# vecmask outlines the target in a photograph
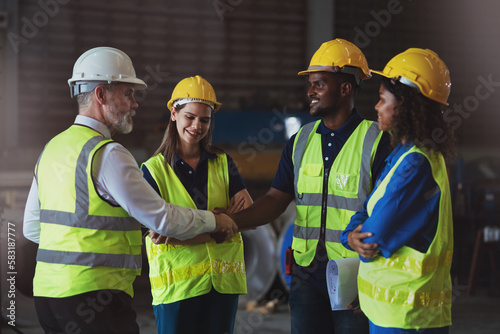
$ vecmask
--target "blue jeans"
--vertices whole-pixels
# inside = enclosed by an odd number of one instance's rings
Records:
[[[294,269],[291,280],[289,301],[291,309],[291,334],[305,334],[309,333],[314,334],[328,333],[341,334],[367,334],[369,331],[368,320],[364,314],[354,314],[354,312],[349,310],[343,311],[332,311],[328,293],[325,286],[325,291],[320,290],[306,281],[302,275],[298,275]]]
[[[222,294],[213,289],[207,294],[191,298],[168,304],[153,305],[156,322],[158,330],[158,334],[190,334],[195,333],[218,334],[232,334],[234,328],[239,295],[231,294]]]

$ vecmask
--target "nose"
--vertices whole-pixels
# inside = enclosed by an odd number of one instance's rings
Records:
[[[312,85],[310,85],[308,89],[308,90],[307,94],[309,98],[311,98],[315,96],[316,96],[316,94],[315,87]]]
[[[136,100],[134,94],[131,99],[131,105],[132,103],[131,107],[132,109],[136,109],[138,108],[138,104]]]
[[[196,117],[193,121],[192,126],[194,129],[199,130],[201,129],[201,121],[197,118]]]

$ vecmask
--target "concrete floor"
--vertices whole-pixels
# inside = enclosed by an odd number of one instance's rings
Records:
[[[478,289],[473,296],[465,296],[465,286],[455,285],[453,307],[453,325],[451,329],[451,334],[495,334],[500,333],[500,296],[489,296],[485,289]],[[264,315],[244,310],[247,301],[243,295],[240,299],[240,306],[238,311],[234,334],[279,334],[290,333],[290,316],[288,304],[279,305],[276,313]],[[138,315],[138,321],[142,334],[156,334],[156,326],[147,288],[147,281],[141,276],[136,283],[136,296],[134,300],[134,306]],[[0,332],[6,334],[39,334],[43,333],[40,327],[21,327],[17,326],[15,330],[4,325]],[[17,311],[22,313],[22,309]]]

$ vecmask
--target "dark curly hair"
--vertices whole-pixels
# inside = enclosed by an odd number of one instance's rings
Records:
[[[396,102],[395,111],[392,121],[393,126],[392,133],[391,144],[395,146],[404,140],[413,142],[418,148],[441,153],[445,159],[452,159],[455,155],[455,139],[452,127],[449,123],[445,121],[443,114],[445,106],[422,95],[419,90],[389,78],[383,78],[381,84],[390,92],[395,96]]]

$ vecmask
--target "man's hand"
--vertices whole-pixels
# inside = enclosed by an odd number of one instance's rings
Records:
[[[367,243],[363,242],[363,239],[373,236],[373,233],[369,232],[365,232],[361,233],[362,223],[354,230],[348,234],[348,243],[350,247],[364,258],[368,259],[373,257],[379,252],[374,248],[378,247],[378,243]]]
[[[238,227],[228,214],[224,213],[214,214],[216,221],[216,227],[214,231],[210,235],[218,244],[224,241],[233,238],[234,234],[238,232]]]
[[[154,244],[162,244],[166,243],[167,237],[161,235],[157,233],[152,230],[149,230],[149,235]]]

